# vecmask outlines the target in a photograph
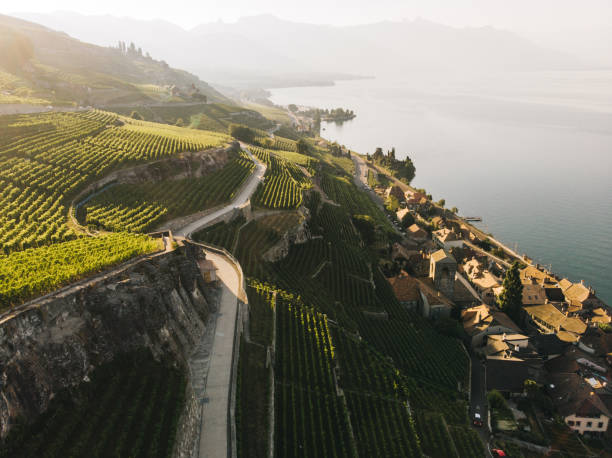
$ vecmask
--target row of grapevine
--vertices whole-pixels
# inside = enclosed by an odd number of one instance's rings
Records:
[[[228,223],[224,222],[220,222],[192,234],[192,238],[197,241],[210,243],[224,248],[231,252],[237,239],[239,229],[246,221],[243,217],[239,217]]]
[[[365,319],[360,321],[360,330],[363,336],[383,352],[391,356],[396,364],[406,372],[417,378],[425,379],[438,385],[452,389],[458,389],[458,382],[465,382],[467,375],[467,357],[458,342],[454,339],[439,334],[430,326],[415,326],[414,322],[395,320],[382,321],[374,323]]]
[[[130,121],[130,123],[116,128],[107,129],[98,135],[88,138],[86,142],[107,149],[120,151],[125,160],[146,160],[157,159],[180,152],[191,151],[191,152],[204,150],[224,143],[229,141],[229,137],[223,134],[178,128],[141,121]]]
[[[276,300],[276,332],[275,373],[276,379],[275,398],[275,455],[281,457],[289,456],[302,457],[346,457],[353,456],[348,431],[347,417],[343,403],[336,393],[333,369],[335,362],[334,349],[326,316],[298,303],[277,295]]]
[[[485,455],[484,445],[477,432],[468,427],[464,427],[450,426],[449,429],[455,445],[461,458],[479,458]]]
[[[360,238],[346,211],[339,207],[326,203],[324,203],[318,213],[312,220],[312,226],[320,228],[321,232],[325,233],[328,238],[343,241],[353,246],[358,246],[360,243]]]
[[[79,113],[50,113],[27,115],[0,116],[0,132],[6,134],[0,141],[0,201],[6,204],[0,208],[0,251],[9,252],[72,239],[75,234],[65,226],[67,200],[89,182],[127,161],[150,159],[184,151],[191,151],[222,144],[229,139],[226,135],[156,125],[127,120],[122,121],[115,115],[97,111]]]
[[[59,397],[53,400],[47,411],[34,423],[28,426],[24,430],[11,433],[0,448],[0,457],[22,458],[31,457],[88,457],[123,456],[163,458],[172,456],[178,423],[184,402],[185,380],[182,373],[156,362],[148,353],[126,354],[96,369],[87,385],[79,387],[77,395],[73,397]],[[77,397],[81,402],[74,402]]]
[[[272,138],[263,135],[265,133],[261,131],[261,135],[255,136],[254,143],[268,149],[285,151],[290,152],[297,152],[297,142],[293,140],[286,138],[276,136]]]
[[[348,406],[351,416],[351,421],[360,456],[364,458],[377,457],[383,458],[392,457],[402,458],[407,457],[421,457],[422,455],[417,434],[406,403],[393,400],[382,399],[375,396],[358,394],[350,392],[346,394]]]
[[[323,173],[321,179],[321,187],[328,197],[339,204],[352,215],[369,215],[380,225],[388,230],[392,230],[392,226],[381,209],[376,206],[376,205],[366,193],[358,189],[352,182],[352,177],[346,176],[335,176],[328,173]]]
[[[86,203],[80,217],[86,224],[101,227],[112,231],[125,230],[133,232],[143,232],[153,228],[165,220],[199,212],[229,201],[248,177],[254,167],[253,162],[246,157],[241,155],[229,162],[224,168],[199,178],[188,178],[177,180],[166,180],[137,184],[120,184],[109,188]]]
[[[260,184],[253,197],[253,202],[257,205],[268,208],[275,209],[281,209],[296,208],[300,206],[302,202],[302,194],[303,190],[311,186],[310,181],[296,165],[288,161],[281,159],[273,153],[261,148],[253,147],[252,151],[260,160],[266,163],[267,168],[263,183]]]
[[[12,115],[0,117],[0,130],[3,134],[0,138],[0,154],[12,154],[35,155],[41,152],[75,139],[80,139],[97,133],[108,124],[116,121],[116,116],[111,114],[98,111],[90,111],[83,113],[61,113],[53,112],[40,114]]]
[[[249,302],[249,329],[251,340],[266,346],[272,344],[273,324],[273,311],[275,307],[276,299],[276,293],[272,288],[250,279],[247,291]]]
[[[235,255],[239,261],[243,270],[246,275],[261,278],[265,277],[264,273],[266,268],[262,256],[265,252],[279,242],[281,238],[279,233],[265,224],[264,219],[260,220],[254,220],[242,228],[239,235],[239,240]]]
[[[456,451],[443,417],[440,413],[430,412],[419,410],[415,412],[416,418],[416,427],[420,438],[423,451],[429,456],[433,458],[459,458]]]
[[[123,233],[118,233],[89,238],[81,238],[38,248],[32,248],[8,254],[0,254],[0,306],[4,307],[22,302],[36,295],[48,292],[83,276],[138,255],[152,252],[160,248],[160,243],[146,236]]]

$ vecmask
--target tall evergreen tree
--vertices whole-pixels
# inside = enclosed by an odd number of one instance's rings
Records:
[[[519,264],[516,260],[511,267],[506,273],[506,275],[502,285],[503,289],[498,299],[498,303],[501,309],[516,321],[520,317],[520,313],[522,302],[522,296],[523,286],[520,279],[519,270]]]

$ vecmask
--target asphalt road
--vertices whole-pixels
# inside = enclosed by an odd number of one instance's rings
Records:
[[[226,206],[212,213],[207,215],[179,230],[174,232],[176,236],[188,237],[194,232],[202,228],[226,214],[243,205],[249,200],[264,176],[266,169],[266,165],[258,160],[248,149],[245,145],[241,143],[242,148],[256,164],[255,170],[248,179],[247,183],[243,185],[238,195]]]
[[[484,443],[487,457],[491,456],[488,448],[488,444],[490,439],[490,433],[488,427],[488,411],[486,401],[486,370],[485,366],[477,356],[471,355],[471,392],[470,415],[470,422],[472,423],[476,412],[480,413],[483,423],[482,427],[471,425],[478,433]]]

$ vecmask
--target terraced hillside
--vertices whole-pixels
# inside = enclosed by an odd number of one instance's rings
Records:
[[[468,355],[458,340],[439,334],[430,322],[400,305],[378,265],[397,236],[384,214],[352,181],[352,161],[347,156],[336,156],[311,143],[308,154],[296,153],[293,140],[276,137],[272,143],[263,137],[256,140],[267,147],[249,147],[268,167],[265,179],[252,197],[255,220],[240,218],[203,229],[193,237],[218,244],[233,252],[248,278],[249,326],[240,344],[236,415],[239,456],[284,456],[357,457],[478,456],[483,452],[481,441],[469,428],[467,419]],[[167,218],[183,215],[228,201],[254,165],[238,152],[223,167],[202,177],[114,185],[102,190],[79,208],[78,216],[97,236],[86,236],[68,222],[68,205],[89,184],[115,169],[221,145],[230,140],[226,135],[137,121],[101,111],[0,117],[0,180],[6,184],[0,201],[8,204],[0,209],[5,270],[0,270],[0,286],[4,305],[15,304],[133,255],[159,249],[143,233]],[[121,454],[132,456],[167,456],[174,410],[166,409],[163,417],[155,416],[157,406],[181,403],[167,392],[182,383],[180,378],[163,380],[151,369],[144,389],[135,391],[138,404],[126,427],[116,433]],[[79,455],[87,437],[96,437],[95,445],[104,456],[108,448],[90,428],[79,425],[80,409],[64,417],[55,443]],[[103,409],[111,415],[120,415],[110,400]],[[130,372],[121,371],[126,387],[132,387]],[[49,421],[33,437],[46,437]],[[112,383],[103,394],[105,400],[115,393]],[[151,443],[146,440],[153,431],[161,431]],[[139,396],[152,399],[147,405]]]
[[[70,222],[68,211],[71,201],[81,190],[94,181],[119,168],[172,156],[183,152],[200,151],[227,143],[230,138],[223,134],[186,129],[121,118],[114,114],[98,111],[68,113],[57,112],[31,115],[0,116],[0,248],[8,271],[0,277],[0,303],[4,306],[17,303],[35,295],[46,292],[66,282],[134,255],[159,249],[157,243],[143,243],[140,236],[124,235],[115,254],[111,254],[105,244],[93,245]],[[237,185],[250,167],[243,162],[232,167],[239,172],[235,182],[228,182],[224,197],[231,193],[230,185]],[[84,250],[94,250],[98,255],[95,263],[89,263],[77,254]],[[37,280],[18,274],[23,271],[32,271],[36,266]],[[124,231],[126,226],[108,224],[110,229]],[[46,260],[47,264],[36,264],[39,259]],[[63,244],[54,249],[49,246]],[[66,264],[66,269],[57,267]],[[107,215],[105,221],[113,219]]]
[[[287,256],[274,263],[265,261],[264,253],[283,238],[263,225],[248,223],[231,243],[245,273],[250,276],[249,301],[250,333],[241,345],[239,419],[250,419],[240,422],[240,456],[265,456],[271,447],[275,456],[349,456],[372,457],[449,456],[470,457],[483,455],[484,449],[478,437],[469,427],[467,414],[468,356],[460,341],[437,333],[430,322],[399,304],[378,265],[380,253],[375,247],[396,237],[384,215],[351,180],[349,161],[315,150],[312,154],[328,197],[336,199],[335,203],[324,202],[317,190],[304,193],[303,205],[308,209],[309,240],[290,246]],[[374,238],[368,242],[352,221],[356,215],[366,215],[373,222]],[[275,156],[276,150],[257,151],[264,160]],[[264,346],[274,355],[273,365],[268,367]],[[271,414],[274,420],[274,441],[270,442],[269,429]]]

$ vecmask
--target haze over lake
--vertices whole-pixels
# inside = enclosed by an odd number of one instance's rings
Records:
[[[338,82],[335,86],[277,89],[271,90],[273,102],[284,105],[293,103],[324,108],[344,107],[354,110],[358,118],[341,125],[323,123],[322,135],[361,153],[373,152],[377,145],[387,150],[395,145],[398,158],[409,154],[416,166],[417,172],[413,185],[426,188],[435,200],[446,198],[447,207],[458,206],[461,215],[483,216],[482,227],[510,246],[518,245],[518,250],[573,281],[586,280],[603,300],[612,306],[612,205],[612,71],[591,71],[467,76],[422,74],[403,79],[375,79]]]

